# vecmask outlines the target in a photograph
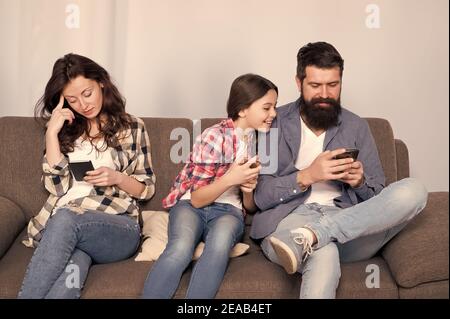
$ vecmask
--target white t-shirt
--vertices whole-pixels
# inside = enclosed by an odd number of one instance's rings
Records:
[[[300,149],[296,160],[295,167],[300,170],[302,170],[310,166],[311,164],[319,154],[323,152],[324,142],[326,132],[324,132],[318,137],[314,132],[310,130],[300,116],[301,126],[301,140]],[[319,182],[311,185],[311,192],[309,196],[305,201],[305,204],[314,202],[322,205],[335,206],[333,199],[341,195],[340,189],[336,185],[331,182]]]
[[[232,186],[218,197],[214,202],[230,204],[236,207],[242,211],[242,202],[240,196],[240,186]],[[248,155],[248,145],[240,138],[238,133],[238,145],[237,150],[236,159],[241,159]],[[191,193],[189,189],[180,199],[181,200],[191,199]]]
[[[69,158],[69,162],[84,161],[91,161],[95,169],[104,166],[116,170],[115,164],[114,164],[111,152],[112,148],[108,147],[105,151],[98,152],[92,144],[87,140],[82,141],[81,137],[75,141],[74,147],[74,151],[67,154]],[[73,184],[66,194],[59,199],[55,207],[60,207],[77,198],[85,197],[91,194],[96,195],[93,185],[83,181],[78,181],[73,178]],[[103,150],[103,139],[96,142],[99,149]]]

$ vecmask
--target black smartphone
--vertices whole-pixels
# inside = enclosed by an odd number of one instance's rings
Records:
[[[354,148],[347,148],[345,152],[345,153],[340,154],[333,157],[333,159],[337,159],[352,158],[356,161],[357,158],[359,153],[359,150]]]
[[[71,162],[69,163],[69,167],[74,177],[77,181],[83,181],[84,176],[85,176],[87,171],[95,170],[91,161],[80,161],[78,162]]]

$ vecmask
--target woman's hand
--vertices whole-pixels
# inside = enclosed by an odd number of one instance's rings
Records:
[[[53,134],[57,135],[61,130],[66,120],[71,124],[75,118],[74,114],[71,110],[67,108],[63,108],[64,102],[64,97],[61,93],[59,102],[52,112],[50,119],[47,124],[47,133]]]
[[[87,176],[84,177],[84,181],[85,181],[96,186],[111,186],[119,184],[122,182],[124,175],[120,172],[112,169],[108,167],[101,167],[95,170],[86,172]]]

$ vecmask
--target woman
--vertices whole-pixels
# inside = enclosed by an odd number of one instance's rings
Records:
[[[107,71],[92,60],[79,55],[68,54],[55,62],[52,74],[43,96],[36,105],[35,114],[39,114],[46,122],[45,142],[46,148],[43,160],[43,182],[50,194],[46,203],[37,216],[32,219],[28,226],[28,237],[23,243],[29,247],[37,247],[30,262],[18,298],[79,298],[91,263],[110,263],[128,258],[134,254],[140,244],[140,228],[137,220],[139,211],[137,200],[149,200],[155,192],[155,176],[152,171],[149,138],[143,121],[126,113],[124,99],[112,82]],[[83,180],[75,180],[69,168],[69,162],[91,161],[95,169],[87,172]]]
[[[232,84],[227,106],[228,119],[205,130],[196,140],[190,159],[178,176],[169,194],[163,201],[163,207],[170,208],[169,217],[168,243],[165,250],[153,266],[144,286],[143,298],[171,298],[178,287],[182,274],[189,264],[197,244],[203,240],[205,244],[204,251],[193,269],[186,298],[214,298],[220,286],[228,263],[230,250],[242,237],[244,229],[244,217],[243,210],[252,211],[256,209],[253,198],[253,193],[261,166],[253,167],[257,157],[251,157],[250,146],[253,145],[255,130],[267,131],[276,115],[275,109],[278,92],[277,87],[267,79],[253,74],[247,74],[237,78]]]

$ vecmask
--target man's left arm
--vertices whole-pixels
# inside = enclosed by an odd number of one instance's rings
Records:
[[[364,201],[378,194],[385,186],[385,177],[376,145],[368,124],[366,120],[361,119],[359,128],[357,133],[356,146],[360,151],[357,162],[361,162],[362,178],[360,185],[355,185],[349,188],[353,190],[361,201]]]

